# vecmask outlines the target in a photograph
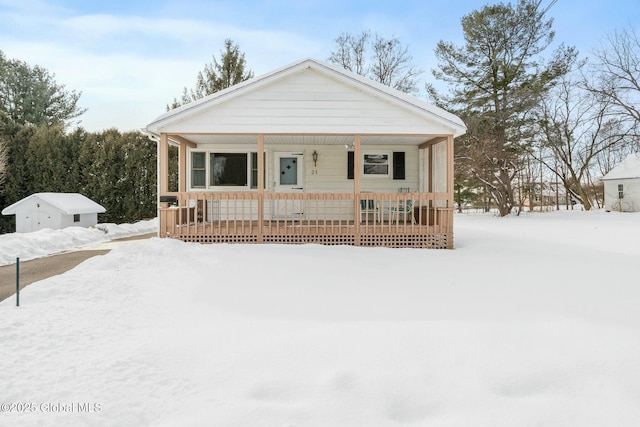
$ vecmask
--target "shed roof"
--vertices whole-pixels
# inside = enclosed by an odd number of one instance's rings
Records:
[[[182,133],[174,130],[176,126],[212,107],[222,104],[260,90],[268,85],[296,76],[311,70],[350,87],[355,91],[365,93],[411,112],[424,120],[438,124],[448,129],[455,137],[466,133],[466,127],[463,121],[455,115],[443,109],[407,94],[336,66],[309,58],[293,63],[260,76],[253,78],[169,111],[159,116],[148,125],[145,130],[152,135],[158,135],[162,132],[170,132]]]
[[[610,180],[627,179],[640,178],[640,153],[634,153],[630,155],[622,162],[603,177],[602,180]]]
[[[15,214],[18,207],[30,200],[36,198],[51,205],[68,215],[76,214],[103,213],[107,210],[104,207],[83,195],[78,193],[35,193],[9,206],[2,210],[2,215],[11,215]]]

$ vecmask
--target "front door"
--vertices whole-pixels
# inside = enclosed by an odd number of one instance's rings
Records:
[[[304,186],[303,153],[274,152],[275,192],[294,193],[304,193]],[[274,215],[279,218],[298,219],[303,215],[303,204],[301,200],[276,200],[274,204]]]

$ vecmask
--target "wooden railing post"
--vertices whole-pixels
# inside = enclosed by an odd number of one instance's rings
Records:
[[[264,188],[265,184],[264,179],[264,172],[265,168],[264,161],[264,134],[258,135],[257,146],[258,176],[258,203],[257,222],[258,226],[257,235],[257,239],[258,243],[264,243]]]
[[[354,193],[353,202],[355,242],[356,247],[361,245],[360,227],[359,214],[359,208],[360,180],[362,167],[361,165],[362,161],[361,148],[361,139],[360,135],[355,135],[354,140]]]

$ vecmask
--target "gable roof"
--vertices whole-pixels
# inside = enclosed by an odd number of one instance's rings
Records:
[[[603,177],[602,180],[608,180],[627,179],[640,178],[640,153],[635,153],[630,155],[622,162]]]
[[[46,203],[51,205],[64,213],[68,215],[76,214],[103,213],[107,210],[102,206],[83,195],[78,193],[35,193],[9,206],[2,210],[2,215],[11,215],[16,214],[17,208],[28,201],[34,199],[39,199]]]
[[[145,128],[147,132],[157,136],[166,128],[195,116],[216,105],[233,100],[250,93],[255,92],[268,85],[286,78],[300,74],[309,69],[348,86],[358,91],[383,100],[398,107],[404,108],[425,120],[437,123],[448,129],[456,136],[460,136],[466,132],[466,127],[463,121],[455,115],[443,109],[397,90],[341,68],[310,58],[298,61],[268,73],[240,83],[169,111],[157,117]]]

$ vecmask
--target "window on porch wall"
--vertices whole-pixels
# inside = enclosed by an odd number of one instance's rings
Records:
[[[248,153],[210,153],[210,185],[215,186],[232,186],[247,187]]]
[[[205,158],[206,154],[203,152],[193,152],[191,159],[191,188],[206,188],[206,162]]]
[[[257,189],[258,185],[258,169],[257,152],[213,152],[205,151],[197,152],[191,152],[191,189],[214,189],[217,187],[242,187],[246,188]],[[208,155],[210,161],[206,161]]]
[[[406,177],[405,152],[392,152],[392,163],[389,158],[388,154],[376,154],[364,153],[362,162],[363,166],[363,176],[368,175],[375,175],[390,176],[389,167],[392,165],[392,176],[393,180],[404,180]],[[354,167],[355,169],[354,155],[354,151],[347,151],[347,179],[354,179]]]

